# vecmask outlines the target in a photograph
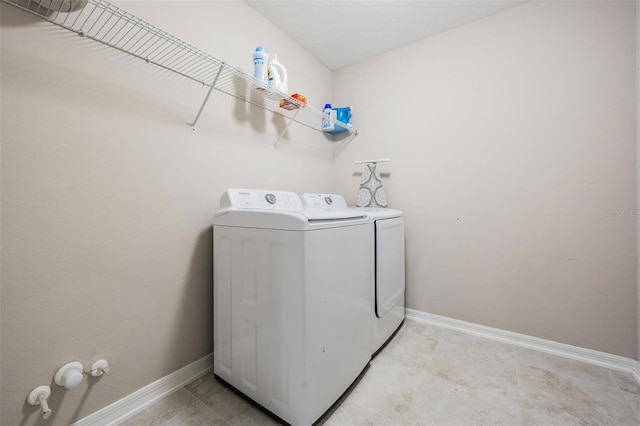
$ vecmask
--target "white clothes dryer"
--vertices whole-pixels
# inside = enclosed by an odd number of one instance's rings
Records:
[[[357,378],[371,359],[371,334],[361,332],[370,329],[370,319],[373,314],[369,247],[371,228],[368,217],[362,211],[304,211],[299,197],[293,192],[246,189],[230,189],[221,197],[219,209],[214,217],[214,372],[216,376],[286,422],[295,425],[307,425],[315,422],[330,408]]]
[[[374,252],[375,256],[374,277],[374,312],[372,324],[372,355],[376,354],[401,325],[405,317],[405,242],[404,219],[402,211],[388,208],[356,208],[366,212],[374,229]]]
[[[346,200],[339,194],[330,194],[308,193],[301,196],[303,206],[310,211],[350,211],[354,214],[364,214],[368,217],[371,229],[369,245],[371,278],[373,311],[371,318],[371,331],[372,341],[371,354],[375,355],[391,337],[404,321],[405,313],[405,271],[404,220],[402,211],[388,208],[366,208],[348,207]]]

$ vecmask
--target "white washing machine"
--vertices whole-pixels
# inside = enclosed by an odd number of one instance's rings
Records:
[[[287,423],[298,425],[312,424],[330,408],[366,367],[371,357],[371,334],[361,332],[370,329],[373,310],[369,251],[371,228],[368,217],[361,211],[304,211],[299,197],[291,192],[248,189],[230,189],[221,197],[219,209],[214,217],[214,371],[215,375]]]
[[[371,285],[373,289],[372,298],[373,307],[371,325],[371,334],[372,338],[371,355],[376,354],[379,350],[390,338],[403,322],[405,315],[405,278],[404,221],[402,211],[388,208],[364,208],[348,207],[344,198],[337,194],[319,194],[302,194],[301,199],[305,208],[311,211],[350,211],[354,214],[364,214],[368,216],[371,229],[368,249],[370,253]]]

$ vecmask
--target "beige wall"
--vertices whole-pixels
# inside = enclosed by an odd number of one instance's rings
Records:
[[[637,243],[640,242],[640,213],[640,185],[640,74],[640,54],[637,53],[640,48],[640,7],[636,1],[636,91],[636,179],[637,215],[636,219],[637,233]],[[637,300],[636,306],[637,318],[637,345],[636,359],[640,362],[640,259],[636,254],[636,262],[637,292],[636,294]],[[640,375],[640,365],[637,370],[638,375]]]
[[[353,143],[339,145],[335,155],[335,190],[355,200],[360,168],[352,160],[389,157],[393,162],[380,165],[390,206],[406,211],[407,303],[409,308],[629,357],[636,357],[636,219],[632,213],[636,206],[635,134],[635,14],[633,2],[577,2],[531,2],[390,52],[334,73],[334,104],[355,104],[354,120],[363,131]]]
[[[37,424],[37,410],[24,404],[28,392],[37,385],[50,384],[57,367],[73,359],[87,364],[103,357],[109,361],[113,371],[99,380],[90,380],[70,391],[55,386],[49,403],[54,412],[46,424],[67,425],[212,352],[212,218],[222,191],[231,186],[276,188],[297,191],[331,191],[333,146],[319,133],[295,124],[277,151],[272,148],[282,122],[272,122],[272,115],[221,94],[213,94],[193,135],[189,124],[194,118],[207,91],[203,87],[148,64],[79,37],[1,3],[2,213],[1,388],[0,425]],[[243,2],[123,2],[127,10],[250,73],[251,55],[257,44],[265,44],[288,67],[291,89],[305,94],[319,108],[330,97],[332,73]]]

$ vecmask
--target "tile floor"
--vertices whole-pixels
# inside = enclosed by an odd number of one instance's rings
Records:
[[[624,373],[410,320],[406,320],[396,337],[371,362],[370,367],[357,385],[322,422],[325,426],[344,425],[611,425],[640,425],[640,387],[631,375]],[[215,380],[210,372],[123,422],[118,426],[159,425],[268,425],[277,424],[274,420]]]

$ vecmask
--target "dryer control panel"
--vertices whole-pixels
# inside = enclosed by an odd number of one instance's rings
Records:
[[[329,211],[347,208],[347,204],[345,199],[341,195],[337,194],[309,193],[305,193],[300,196],[303,206],[310,209],[316,209],[327,210]]]
[[[297,211],[302,210],[302,204],[297,194],[293,192],[287,191],[252,189],[239,189],[233,188],[226,191],[221,198],[219,208],[220,210],[232,208],[239,209],[285,210]]]

